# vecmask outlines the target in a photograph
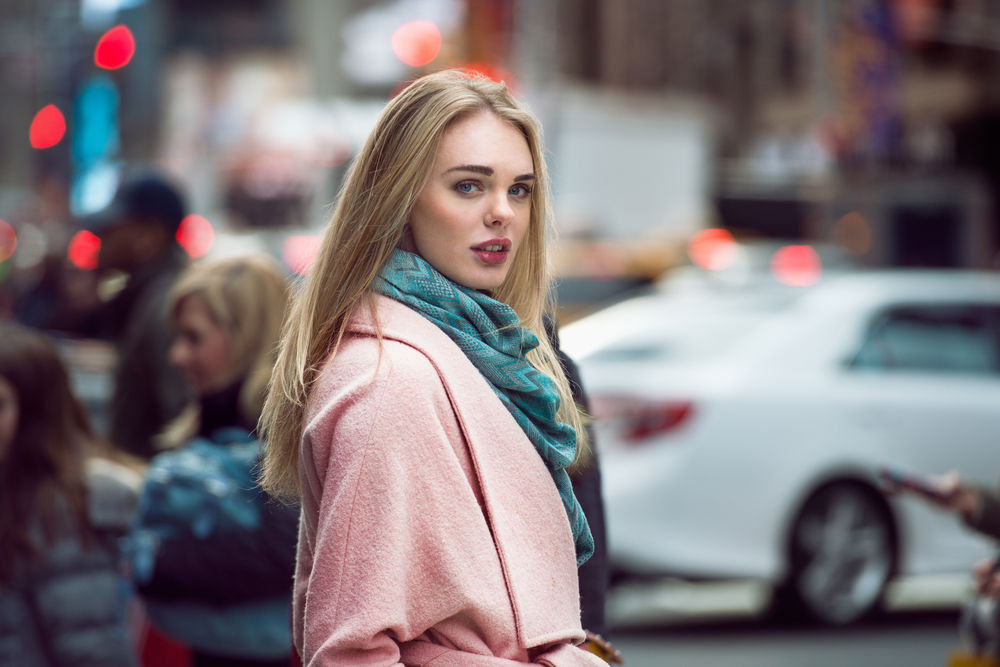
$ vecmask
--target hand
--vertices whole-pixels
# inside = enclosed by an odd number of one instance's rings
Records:
[[[995,600],[1000,600],[1000,571],[997,570],[998,563],[990,558],[977,563],[974,567],[973,572],[976,590],[977,593]]]
[[[931,482],[942,494],[942,499],[931,499],[937,504],[961,516],[967,520],[971,520],[978,512],[981,501],[978,490],[963,483],[961,477],[957,471],[950,471],[944,475],[931,477]]]
[[[579,647],[596,655],[606,662],[610,665],[623,665],[624,661],[621,653],[608,641],[601,636],[586,630],[586,640]]]

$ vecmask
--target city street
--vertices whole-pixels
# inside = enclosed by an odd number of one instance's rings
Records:
[[[958,646],[957,612],[907,612],[893,614],[860,626],[846,629],[798,628],[751,621],[652,628],[614,633],[610,639],[622,651],[627,667],[935,667],[946,665],[948,654]]]

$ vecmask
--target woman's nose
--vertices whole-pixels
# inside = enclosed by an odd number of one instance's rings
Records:
[[[514,212],[508,200],[506,191],[497,194],[493,199],[492,204],[488,214],[489,218],[486,224],[493,225],[505,226],[513,220]]]
[[[186,362],[188,356],[183,342],[179,340],[175,340],[171,345],[168,351],[168,359],[172,365],[183,368]]]

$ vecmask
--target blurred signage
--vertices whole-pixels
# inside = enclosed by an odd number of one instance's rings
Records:
[[[148,0],[80,0],[80,22],[83,29],[94,31],[103,30],[113,24],[117,17],[119,11],[144,4]]]
[[[887,155],[897,134],[900,99],[901,68],[898,44],[892,13],[887,5],[880,3],[852,3],[845,8],[833,40],[831,58],[832,79],[837,97],[837,108],[832,130],[832,143],[839,154],[863,154],[878,158]]]
[[[101,209],[111,201],[119,183],[120,169],[114,158],[118,153],[120,144],[119,129],[119,92],[114,82],[107,75],[99,75],[89,80],[84,86],[77,98],[74,107],[74,133],[72,147],[72,157],[76,170],[71,188],[71,207],[75,215],[83,215]]]

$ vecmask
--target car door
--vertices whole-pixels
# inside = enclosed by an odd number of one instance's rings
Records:
[[[890,305],[875,316],[865,338],[845,373],[852,393],[851,417],[872,448],[869,459],[927,474],[958,470],[966,479],[993,486],[1000,475],[1000,309],[990,304],[910,304]],[[963,569],[986,552],[985,542],[962,529],[957,519],[911,498],[898,503],[904,516],[904,534],[912,548],[905,548],[904,571],[929,572]]]

